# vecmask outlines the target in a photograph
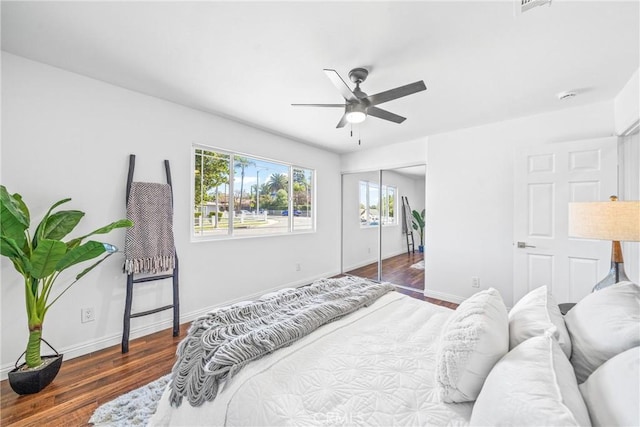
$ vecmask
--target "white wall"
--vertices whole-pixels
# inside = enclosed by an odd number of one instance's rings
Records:
[[[164,182],[163,160],[168,159],[171,164],[174,185],[176,246],[180,259],[181,319],[186,322],[211,307],[281,287],[307,283],[315,278],[340,272],[340,218],[336,210],[340,203],[339,156],[221,118],[127,90],[3,52],[2,57],[2,183],[12,192],[20,192],[30,207],[33,218],[39,218],[52,203],[65,197],[74,199],[66,206],[88,212],[77,232],[88,231],[125,216],[124,196],[129,153],[137,155],[135,180]],[[191,170],[191,144],[195,142],[280,160],[315,169],[317,173],[317,233],[209,242],[191,243],[189,230]],[[118,253],[84,278],[49,311],[44,327],[44,337],[68,358],[118,343],[121,337],[126,278],[121,272],[123,256]],[[4,373],[26,347],[27,331],[23,287],[12,266],[3,257],[1,296],[2,347],[0,363]],[[139,285],[134,298],[134,310],[171,302],[170,285],[157,283]],[[132,320],[132,337],[168,327],[172,313],[168,312]],[[84,307],[95,307],[96,322],[80,324],[80,310]],[[123,247],[124,230],[106,235],[104,240]],[[295,271],[295,263],[301,263],[302,271]]]
[[[416,140],[379,147],[368,149],[366,147],[366,141],[363,141],[362,149],[354,152],[343,154],[341,157],[341,170],[344,172],[354,172],[375,170],[382,169],[391,169],[422,164],[425,164],[427,159],[427,137]]]
[[[471,287],[471,276],[479,276],[481,289],[493,287],[499,290],[507,306],[512,305],[514,192],[513,181],[513,158],[515,150],[542,144],[614,135],[614,110],[613,101],[605,102],[430,136],[427,145],[427,218],[426,273],[425,295],[458,302],[478,290]]]
[[[633,75],[616,97],[614,102],[615,108],[615,129],[618,136],[628,131],[630,127],[637,123],[640,117],[640,68]]]

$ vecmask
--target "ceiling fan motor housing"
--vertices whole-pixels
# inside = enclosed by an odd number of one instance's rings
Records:
[[[367,69],[363,68],[354,68],[348,73],[349,77],[352,82],[357,84],[361,83],[365,81],[369,73]]]

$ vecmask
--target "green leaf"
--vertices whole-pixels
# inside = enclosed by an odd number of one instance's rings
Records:
[[[23,246],[26,240],[25,233],[29,226],[29,218],[24,214],[23,209],[24,203],[19,195],[11,196],[4,186],[0,186],[0,234],[14,240],[19,247]]]
[[[104,244],[96,241],[90,241],[71,250],[57,263],[56,268],[57,271],[62,271],[71,266],[97,257],[106,252]]]
[[[12,196],[18,207],[22,212],[27,222],[27,227],[29,226],[30,222],[30,214],[28,208],[24,202],[21,195],[15,192]]]
[[[3,235],[0,238],[0,255],[5,256],[12,259],[20,256],[20,253],[24,254],[20,248],[19,248],[14,240]]]
[[[21,271],[24,273],[28,273],[31,269],[31,264],[28,258],[13,239],[8,238],[5,236],[0,236],[0,254],[7,257],[11,259],[16,267],[16,270]]]
[[[71,201],[71,198],[67,198],[58,201],[52,205],[44,216],[39,224],[36,229],[33,239],[33,247],[37,246],[37,241],[45,238],[43,234],[45,229],[46,224],[51,213],[55,208],[67,202]]]
[[[417,210],[413,210],[412,213],[414,224],[416,224],[421,228],[423,228],[425,223],[424,220],[425,210],[423,210],[420,214]]]
[[[84,212],[76,210],[71,210],[67,211],[59,211],[49,216],[44,227],[42,238],[54,240],[60,240],[72,231],[77,225],[85,214]]]
[[[44,239],[39,241],[38,245],[34,250],[31,257],[32,268],[31,269],[31,274],[34,278],[39,279],[49,276],[56,271],[56,264],[66,255],[67,247],[63,242],[54,240]]]
[[[68,242],[67,243],[67,247],[72,248],[77,247],[81,242],[81,241],[90,236],[98,234],[104,234],[108,233],[113,230],[119,228],[125,228],[133,226],[133,222],[127,219],[123,219],[113,222],[108,225],[95,230],[90,233],[78,238],[76,238]]]

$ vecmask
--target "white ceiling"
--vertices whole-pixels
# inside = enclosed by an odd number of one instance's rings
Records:
[[[613,99],[639,66],[640,13],[639,2],[554,0],[551,6],[538,7],[523,14],[515,14],[513,1],[331,2],[77,2],[2,2],[2,49],[20,55],[130,89],[231,118],[291,138],[341,153],[414,139],[446,131],[600,101]],[[339,103],[343,100],[321,69],[335,68],[347,82],[349,69],[364,66],[371,72],[361,89],[371,94],[419,80],[426,82],[427,90],[380,106],[408,118],[400,125],[371,117],[363,124],[354,128],[354,137],[350,137],[348,128],[336,129],[341,109],[291,108],[290,103]],[[558,102],[556,93],[571,89],[577,90],[580,96]],[[363,143],[358,147],[358,131]]]

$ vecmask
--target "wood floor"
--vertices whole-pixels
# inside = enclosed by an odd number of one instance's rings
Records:
[[[22,396],[15,394],[6,380],[0,383],[0,426],[89,426],[88,420],[97,407],[123,394],[150,382],[170,372],[175,360],[175,353],[177,345],[186,335],[188,324],[182,324],[179,337],[173,338],[170,329],[131,341],[129,354],[121,354],[119,345],[64,362],[60,371],[54,382],[38,394]],[[414,291],[406,289],[397,289],[402,293],[443,306],[455,309],[456,304],[424,297],[422,291]]]
[[[6,379],[0,383],[0,426],[89,426],[88,420],[97,407],[123,394],[169,373],[175,360],[175,353],[177,345],[186,334],[188,323],[181,326],[180,336],[173,338],[171,329],[130,341],[129,353],[122,355],[119,345],[94,353],[63,362],[62,368],[53,383],[37,394],[21,396],[14,393]]]
[[[424,290],[424,270],[410,268],[410,266],[423,260],[423,253],[416,252],[409,254],[405,253],[382,260],[382,280],[419,290]],[[378,274],[378,265],[377,262],[346,272],[349,274],[370,279],[377,280]]]

